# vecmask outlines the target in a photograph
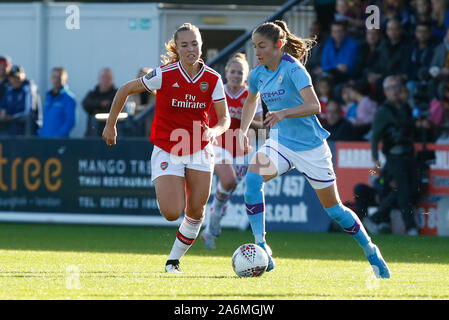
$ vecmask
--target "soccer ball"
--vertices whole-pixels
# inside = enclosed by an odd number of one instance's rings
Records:
[[[267,254],[264,249],[259,246],[255,244],[244,244],[237,248],[232,257],[232,266],[235,273],[240,277],[259,277],[264,273],[267,268],[268,264],[268,258]]]

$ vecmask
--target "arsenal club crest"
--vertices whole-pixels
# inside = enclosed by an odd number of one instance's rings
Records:
[[[204,93],[208,90],[209,86],[208,82],[201,82],[200,85],[200,90]]]
[[[168,166],[168,162],[162,162],[160,165],[160,166],[162,170],[166,170],[166,169]]]

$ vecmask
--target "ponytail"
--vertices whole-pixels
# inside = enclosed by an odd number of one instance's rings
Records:
[[[256,33],[262,34],[273,41],[273,43],[277,43],[280,39],[284,43],[283,47],[283,51],[288,54],[299,60],[303,65],[305,65],[310,54],[310,50],[316,43],[316,37],[313,39],[306,39],[300,38],[290,32],[287,25],[285,21],[281,20],[275,20],[277,21],[264,23],[254,30],[253,34]]]

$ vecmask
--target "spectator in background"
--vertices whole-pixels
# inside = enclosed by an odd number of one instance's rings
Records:
[[[11,69],[8,78],[9,85],[0,103],[0,120],[2,123],[2,127],[0,130],[0,134],[13,136],[18,135],[29,135],[34,134],[34,130],[37,111],[37,88],[30,80],[26,79],[26,74],[23,67],[15,65]]]
[[[319,22],[322,23],[322,29],[324,32],[328,32],[330,28],[330,24],[333,19],[333,18],[335,7],[336,0],[315,0],[314,3],[314,7],[316,14],[317,21],[321,21]]]
[[[434,51],[434,44],[432,40],[432,25],[428,22],[420,22],[416,25],[415,34],[415,40],[410,54],[410,58],[408,76],[407,87],[412,94],[414,93],[414,89],[417,82],[423,80],[427,77],[429,68],[431,63]]]
[[[333,97],[333,82],[330,76],[322,76],[317,82],[316,91],[321,107],[321,113],[318,115],[321,122],[326,122],[326,110],[328,101],[332,99]]]
[[[154,116],[154,107],[151,111],[147,109],[152,107],[155,101],[155,92],[152,94],[147,91],[139,93],[129,96],[127,103],[131,103],[133,109],[134,107],[134,112],[131,112],[130,116],[137,116],[143,112],[150,111],[143,121],[145,121],[145,136],[150,136],[151,129]],[[137,78],[140,78],[152,71],[150,68],[141,68],[137,74]]]
[[[407,38],[404,34],[403,29],[399,21],[395,19],[388,20],[386,32],[387,37],[379,48],[379,55],[374,65],[367,70],[367,79],[370,85],[375,87],[376,96],[383,96],[382,87],[383,80],[390,75],[397,75],[405,79],[407,78],[409,63],[410,50],[410,46],[408,43]]]
[[[367,90],[361,83],[351,82],[348,88],[348,92],[350,99],[356,103],[355,111],[355,115],[347,118],[354,126],[359,136],[363,136],[370,130],[374,115],[377,108],[377,103],[370,98],[367,94]]]
[[[75,114],[76,102],[74,98],[74,94],[69,90],[67,83],[68,75],[66,70],[60,67],[56,67],[52,69],[51,79],[53,88],[47,92],[46,99],[43,110],[43,124],[38,133],[40,137],[51,138],[62,138],[69,137],[70,132],[74,126],[75,122]]]
[[[370,67],[374,65],[380,53],[379,48],[383,41],[382,33],[380,29],[367,29],[365,34],[365,38],[360,44],[358,53],[357,62],[354,73],[354,78],[368,83],[366,71]]]
[[[449,26],[449,12],[448,7],[447,0],[431,0],[431,13],[434,23],[433,34],[440,42],[445,36],[446,30]]]
[[[415,30],[418,23],[432,23],[432,13],[430,0],[417,0],[415,1],[414,10],[413,21],[413,25],[412,29]]]
[[[310,26],[309,33],[311,39],[315,39],[316,45],[312,47],[308,61],[307,59],[306,67],[312,78],[313,83],[321,76],[322,72],[321,61],[322,57],[322,53],[325,41],[327,40],[328,35],[323,32],[320,22],[316,21]]]
[[[383,0],[383,5],[381,8],[381,13],[380,15],[382,20],[381,23],[381,29],[385,30],[390,20],[397,20],[401,26],[406,32],[410,32],[412,26],[413,20],[413,15],[411,9],[408,5],[408,1],[402,0]]]
[[[349,83],[346,83],[342,86],[341,90],[341,94],[342,106],[341,104],[342,112],[343,116],[348,119],[349,118],[355,117],[356,109],[357,104],[355,102],[352,98],[352,97],[349,90],[350,86]]]
[[[109,113],[111,105],[117,90],[114,85],[114,80],[112,71],[108,68],[105,68],[100,71],[98,79],[98,83],[94,89],[88,92],[82,103],[84,110],[87,112],[88,116],[87,126],[85,136],[88,137],[101,137],[104,126],[104,124],[98,124],[94,116],[99,113]]]
[[[430,65],[429,71],[430,75],[434,78],[432,82],[436,92],[432,92],[435,97],[441,92],[443,83],[449,80],[449,28],[448,28],[445,36],[441,44],[440,44],[435,48]]]
[[[329,141],[353,141],[354,137],[351,123],[343,117],[341,107],[336,101],[330,100],[327,106],[326,115],[327,121],[322,125],[330,134]]]
[[[325,44],[322,55],[322,67],[323,73],[332,75],[336,83],[341,83],[348,80],[354,68],[357,57],[358,44],[354,39],[346,35],[346,24],[342,22],[333,22],[331,26],[331,35]]]
[[[361,10],[360,5],[360,1],[341,0],[337,0],[335,6],[334,21],[343,22],[347,24],[347,34],[352,37],[357,38],[361,37],[363,33],[364,23],[360,14]]]
[[[412,116],[410,107],[401,100],[400,92],[402,84],[399,77],[395,76],[387,76],[384,81],[383,86],[386,98],[386,101],[377,109],[372,126],[371,149],[376,172],[381,167],[379,162],[378,149],[379,142],[382,142],[382,151],[386,158],[386,163],[382,170],[383,173],[389,177],[394,184],[397,195],[398,206],[401,211],[406,230],[409,235],[418,235],[417,229],[413,214],[413,209],[417,186],[416,179],[417,177],[416,172],[417,168],[414,155],[414,144],[413,139],[415,132],[414,120]]]
[[[11,69],[11,61],[9,57],[0,56],[0,101],[1,101],[6,91],[8,84],[8,76]]]

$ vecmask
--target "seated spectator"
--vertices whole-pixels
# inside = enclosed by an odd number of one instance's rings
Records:
[[[11,61],[9,57],[0,56],[0,101],[1,101],[6,91],[8,84],[8,77],[11,67]]]
[[[350,87],[349,83],[346,83],[342,86],[341,91],[341,98],[342,102],[341,107],[343,116],[346,118],[350,118],[355,117],[356,109],[356,105],[357,105],[350,94],[349,87]]]
[[[331,77],[327,76],[322,76],[317,82],[316,91],[321,107],[321,113],[319,114],[319,118],[322,123],[326,121],[326,110],[328,101],[332,99],[333,97],[333,83]]]
[[[367,29],[365,33],[365,39],[360,43],[358,54],[357,61],[354,73],[354,78],[363,81],[367,83],[367,79],[366,70],[374,65],[380,53],[379,48],[383,41],[382,33],[380,29]]]
[[[322,56],[322,67],[323,73],[332,75],[336,83],[340,83],[348,80],[351,75],[354,68],[357,57],[358,44],[354,39],[346,35],[346,27],[345,23],[339,22],[333,22],[331,26],[331,35],[324,46]]]
[[[309,58],[305,67],[306,67],[314,82],[321,76],[322,72],[321,64],[322,54],[324,43],[327,39],[327,35],[323,33],[321,24],[316,20],[310,27],[309,32],[310,38],[316,40],[316,45],[312,47]]]
[[[88,115],[85,137],[94,136],[101,137],[103,129],[105,124],[98,124],[94,116],[99,113],[109,113],[111,105],[117,90],[114,86],[113,72],[108,68],[101,70],[99,74],[98,83],[94,89],[88,92],[82,103],[84,109]]]
[[[449,12],[448,7],[447,0],[431,0],[431,13],[434,24],[433,34],[440,42],[445,36],[446,30],[449,26]]]
[[[439,98],[434,98],[430,103],[428,111],[420,111],[421,116],[417,118],[416,122],[416,126],[418,129],[418,134],[423,132],[419,130],[426,130],[426,140],[430,142],[435,142],[444,130],[446,118],[449,119],[447,112],[449,104],[449,82],[445,82],[443,85],[443,91]],[[418,135],[416,140],[422,139],[422,135]],[[414,113],[417,114],[416,110]]]
[[[322,30],[325,32],[329,32],[330,26],[330,24],[333,19],[333,15],[334,13],[336,0],[316,0],[312,3],[314,3],[314,7],[316,14],[316,19],[322,23]]]
[[[447,59],[449,52],[449,27],[442,43],[437,46],[434,51],[430,65],[429,72],[433,79],[432,83],[435,89],[434,96],[440,92],[442,88],[442,84],[448,80],[449,80],[449,59]]]
[[[70,132],[74,126],[75,122],[75,114],[76,102],[74,98],[74,94],[69,90],[67,83],[68,74],[66,70],[60,67],[56,67],[52,69],[51,79],[53,88],[47,92],[46,99],[43,110],[43,124],[38,133],[40,137],[51,138],[62,138],[69,137]]]
[[[351,123],[343,117],[341,108],[339,104],[335,101],[329,101],[327,106],[327,110],[326,115],[327,121],[322,125],[326,130],[330,132],[330,137],[327,139],[330,141],[353,141],[354,139],[353,131]]]
[[[410,63],[408,75],[408,81],[412,83],[420,80],[419,73],[421,69],[428,70],[430,66],[432,60],[434,49],[434,42],[432,41],[431,24],[427,22],[421,22],[416,25],[415,34],[415,40],[412,47],[410,55]],[[407,85],[412,93],[414,85],[410,87],[410,84]]]
[[[413,18],[412,29],[413,32],[416,28],[417,24],[422,23],[431,23],[432,25],[432,13],[430,0],[416,0],[414,7],[414,13],[412,17]]]
[[[399,76],[404,79],[407,79],[407,75],[409,66],[409,59],[405,58],[410,56],[410,46],[404,33],[401,25],[399,21],[395,19],[388,20],[386,32],[387,37],[379,48],[379,54],[373,66],[367,68],[367,79],[370,85],[375,87],[376,96],[383,100],[383,92],[382,85],[383,81],[387,76],[392,75]]]
[[[346,117],[355,127],[366,128],[361,131],[367,131],[360,134],[365,134],[371,126],[377,106],[377,103],[371,99],[367,94],[367,90],[361,83],[351,82],[348,87],[348,92],[351,100],[356,103],[355,111],[355,115],[351,115],[351,117]]]
[[[402,0],[383,0],[383,5],[381,8],[381,14],[380,12],[381,19],[381,29],[385,30],[387,26],[389,21],[393,20],[397,20],[404,31],[409,32],[411,29],[413,21],[413,15],[411,9],[408,5],[408,1]]]
[[[147,91],[129,96],[127,103],[133,104],[134,112],[131,112],[130,116],[137,116],[149,108],[152,107],[155,101],[155,96]],[[154,117],[154,108],[145,118],[143,121],[145,121],[144,135],[149,136],[151,132],[151,129]],[[140,78],[152,71],[150,68],[142,68],[138,71],[137,78]]]
[[[0,130],[0,134],[13,136],[20,135],[29,135],[34,134],[35,123],[37,112],[37,88],[30,80],[26,79],[26,74],[24,68],[20,66],[13,66],[10,71],[8,78],[9,85],[0,104],[0,120],[2,123],[2,127]]]
[[[334,21],[339,21],[343,22],[347,24],[347,34],[352,37],[357,38],[361,35],[363,31],[364,23],[361,18],[360,13],[360,7],[359,9],[360,4],[355,1],[343,0],[337,0],[335,6]]]

